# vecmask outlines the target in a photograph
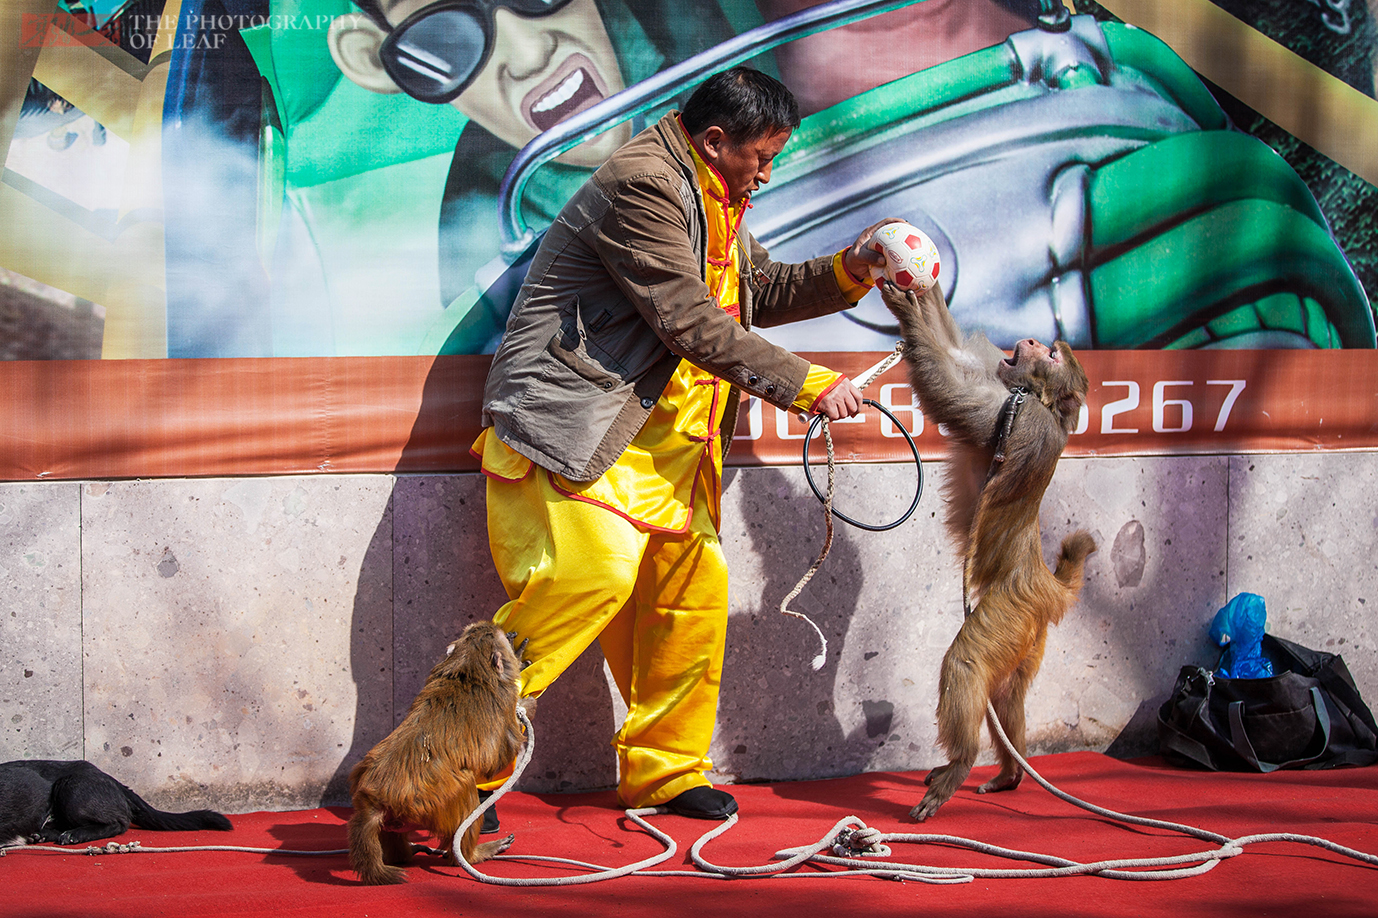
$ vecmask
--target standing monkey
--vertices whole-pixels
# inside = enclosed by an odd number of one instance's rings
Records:
[[[428,676],[401,724],[369,752],[350,772],[353,814],[348,823],[350,862],[364,884],[403,883],[406,871],[397,865],[409,862],[413,849],[406,835],[413,827],[428,829],[441,849],[449,848],[462,821],[479,805],[477,786],[511,762],[523,744],[523,732],[516,713],[518,661],[506,636],[493,622],[477,622],[468,626]],[[480,823],[475,820],[462,839],[461,850],[466,860],[475,864],[505,850],[512,843],[513,835],[479,845]],[[447,862],[458,865],[450,849]]]
[[[912,383],[926,417],[946,426],[952,441],[945,524],[963,558],[965,621],[943,658],[938,706],[939,738],[950,760],[927,775],[928,792],[909,815],[921,822],[936,812],[966,780],[979,751],[979,736],[989,700],[1014,748],[1025,755],[1025,696],[1043,657],[1048,624],[1059,622],[1082,588],[1085,557],[1097,548],[1090,534],[1082,529],[1064,538],[1055,572],[1043,561],[1039,517],[1040,502],[1088,392],[1088,378],[1067,343],[1058,340],[1052,350],[1031,338],[1018,342],[1008,358],[978,332],[964,340],[937,285],[921,296],[884,283],[881,296],[900,324]],[[999,774],[977,790],[981,793],[1016,788],[1024,772],[998,742]]]

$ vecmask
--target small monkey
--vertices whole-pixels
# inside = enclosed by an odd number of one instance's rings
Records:
[[[519,664],[508,639],[492,621],[471,623],[430,673],[401,724],[363,757],[350,773],[353,814],[348,823],[350,862],[364,884],[404,883],[405,871],[397,865],[410,862],[413,849],[406,836],[412,826],[429,830],[442,850],[449,849],[461,822],[479,805],[477,786],[512,761],[523,743],[523,730],[517,717]],[[479,844],[480,823],[472,823],[462,840],[461,851],[468,862],[478,863],[506,850],[515,836]],[[447,862],[457,866],[454,850],[447,850]]]
[[[1038,508],[1089,389],[1087,376],[1066,341],[1056,341],[1052,350],[1033,339],[1019,341],[1008,358],[979,332],[963,339],[937,285],[921,296],[884,283],[881,296],[900,324],[911,381],[925,416],[947,427],[952,443],[945,523],[964,561],[965,621],[946,653],[941,668],[938,708],[939,738],[950,760],[926,776],[927,793],[909,815],[920,822],[933,815],[965,781],[978,755],[981,723],[986,719],[989,700],[1014,748],[1025,756],[1025,696],[1042,660],[1048,625],[1059,622],[1083,586],[1085,558],[1097,548],[1090,534],[1082,529],[1064,538],[1055,571],[1049,572],[1042,555]],[[1023,777],[1022,767],[996,742],[1001,771],[977,790],[984,793],[1015,788]]]

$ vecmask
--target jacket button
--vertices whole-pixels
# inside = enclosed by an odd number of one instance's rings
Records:
[[[765,394],[768,396],[774,396],[777,387],[773,384],[771,384],[766,387]]]
[[[755,375],[751,375],[748,379],[748,385],[753,387],[759,385],[759,377]]]
[[[645,409],[649,410],[654,407],[656,400],[650,397],[643,397],[641,400],[641,406]]]

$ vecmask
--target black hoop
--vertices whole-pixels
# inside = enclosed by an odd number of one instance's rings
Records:
[[[913,438],[892,412],[872,399],[863,399],[863,404],[873,406],[886,416],[899,428],[911,450],[917,470],[916,491],[912,502],[907,511],[899,518],[893,522],[881,525],[874,525],[859,522],[848,517],[833,507],[832,514],[841,520],[855,527],[872,532],[880,532],[895,528],[907,521],[918,506],[923,491],[923,469],[921,457]],[[826,496],[819,489],[812,476],[809,455],[810,444],[819,425],[825,418],[822,414],[815,416],[810,424],[803,446],[803,465],[807,480],[816,497],[822,502],[826,503]]]

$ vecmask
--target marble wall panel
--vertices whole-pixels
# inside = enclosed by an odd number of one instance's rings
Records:
[[[1061,460],[1042,508],[1045,559],[1054,564],[1061,539],[1078,527],[1092,532],[1099,550],[1088,558],[1086,583],[1079,602],[1059,626],[1051,629],[1044,663],[1028,702],[1031,749],[1044,752],[1089,748],[1125,755],[1157,753],[1156,710],[1169,695],[1182,665],[1215,663],[1206,628],[1226,596],[1227,459],[1221,457],[1146,457]]]
[[[391,724],[392,591],[390,477],[321,477],[95,483],[85,486],[82,508],[86,757],[166,808],[211,806],[228,811],[284,808],[344,800],[345,763],[385,735]]]
[[[83,754],[82,718],[80,546],[79,487],[77,483],[0,483],[0,644],[4,649],[4,664],[0,669],[0,762],[28,758],[81,758]]]
[[[829,637],[829,660],[817,673],[808,665],[818,643],[804,623],[780,615],[778,604],[808,567],[824,538],[821,510],[798,469],[741,470],[729,490],[723,535],[733,566],[731,631],[714,758],[719,774],[739,780],[815,777],[869,770],[926,768],[946,760],[936,744],[934,713],[940,658],[962,622],[960,570],[941,524],[944,463],[929,463],[920,513],[897,530],[878,534],[838,525],[831,554],[792,608],[809,613]],[[1103,548],[1090,559],[1084,600],[1050,636],[1048,655],[1028,703],[1030,747],[1035,751],[1106,747],[1130,727],[1121,748],[1132,755],[1157,749],[1153,722],[1144,718],[1168,692],[1181,664],[1206,659],[1204,626],[1223,595],[1225,557],[1219,539],[1225,520],[1225,461],[1210,459],[1064,460],[1044,503],[1045,555],[1053,563],[1061,538],[1077,528],[1090,529]],[[904,505],[909,472],[902,466],[851,467],[839,485],[838,504],[849,515],[871,523],[893,518]]]
[[[1268,632],[1314,649],[1341,654],[1370,708],[1378,704],[1378,550],[1378,457],[1371,453],[1298,453],[1236,457],[1230,459],[1229,596],[1242,592],[1256,593],[1266,601]]]
[[[827,534],[823,509],[799,468],[740,469],[730,475],[724,495],[723,541],[731,571],[729,633],[713,758],[718,775],[731,780],[789,780],[913,766],[932,761],[936,730],[932,704],[942,651],[961,624],[960,572],[941,525],[942,466],[935,463],[925,466],[925,491],[914,517],[889,532],[869,532],[837,522],[829,555],[789,608],[808,616],[827,637],[827,657],[819,670],[811,666],[821,642],[806,622],[780,613],[780,605],[817,558]],[[849,517],[875,525],[893,521],[909,506],[914,492],[915,470],[905,465],[840,466],[834,505]],[[823,489],[825,470],[814,473]]]
[[[1,678],[3,758],[87,757],[167,808],[272,809],[346,802],[346,770],[396,724],[446,643],[468,622],[489,617],[506,598],[487,553],[483,479],[475,474],[0,485],[0,638],[12,652]],[[1043,507],[1045,557],[1052,562],[1062,536],[1082,526],[1098,539],[1080,604],[1050,634],[1045,662],[1028,701],[1030,746],[1034,753],[1089,748],[1126,756],[1156,752],[1154,714],[1183,664],[1215,662],[1205,627],[1227,598],[1245,589],[1266,597],[1271,632],[1343,655],[1369,700],[1378,692],[1378,653],[1367,606],[1378,593],[1378,501],[1373,453],[1062,460]],[[730,469],[725,478],[723,540],[731,571],[729,631],[718,729],[711,752],[717,781],[784,781],[877,770],[922,769],[942,762],[934,719],[939,662],[962,621],[961,570],[941,526],[944,463],[925,465],[925,493],[913,518],[888,533],[867,532],[838,523],[829,556],[790,607],[811,617],[828,641],[823,667],[811,667],[820,641],[806,622],[780,614],[780,604],[816,558],[826,535],[822,508],[798,468]],[[520,786],[533,793],[604,788],[617,781],[610,740],[625,712],[595,644],[542,697],[536,715],[537,753]],[[877,522],[897,517],[913,498],[914,470],[906,465],[844,465],[839,472],[837,507],[860,520]]]

